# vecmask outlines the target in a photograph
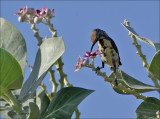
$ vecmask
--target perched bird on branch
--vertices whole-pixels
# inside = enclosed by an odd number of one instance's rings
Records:
[[[107,64],[114,73],[115,79],[115,83],[117,87],[118,84],[116,74],[115,74],[117,69],[118,69],[121,64],[122,66],[121,60],[120,62],[119,52],[117,47],[114,41],[108,36],[106,32],[100,29],[94,29],[91,34],[91,40],[92,44],[90,52],[92,52],[92,50],[94,46],[96,43],[97,41],[98,43],[99,52],[101,53],[102,67],[97,67],[96,69],[97,71],[103,68],[104,68],[104,64]]]

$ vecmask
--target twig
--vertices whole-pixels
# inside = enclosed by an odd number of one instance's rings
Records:
[[[42,82],[40,85],[43,90],[45,90],[45,93],[50,100],[51,102],[52,98],[48,92],[47,93],[46,87]]]
[[[77,107],[75,111],[76,117],[75,119],[79,119],[80,118],[80,114],[81,114],[78,109]]]
[[[120,89],[125,93],[134,95],[136,98],[136,99],[140,99],[144,100],[148,97],[147,96],[143,96],[142,94],[137,93],[134,89],[128,88],[127,88],[120,83],[121,84],[118,84],[117,88]]]
[[[63,67],[64,63],[62,61],[61,56],[58,60],[57,64],[55,64],[55,65],[60,76],[60,80],[59,80],[61,87],[60,85],[60,89],[64,88],[64,79],[65,75],[63,71]]]
[[[26,65],[30,68],[31,72],[33,68],[31,65],[29,65],[27,60],[26,59]]]
[[[69,83],[67,79],[67,75],[64,73],[63,68],[64,63],[62,62],[62,58],[60,57],[57,62],[57,64],[55,64],[55,65],[60,76],[60,81],[59,79],[60,84],[60,88],[61,90],[64,86],[64,84],[68,87],[72,87],[73,85]],[[50,29],[49,29],[52,34],[52,38],[57,37],[57,33],[55,29],[54,31],[53,24],[50,23],[50,20],[46,20],[46,24],[45,22],[41,22],[44,23],[46,25],[48,25]],[[78,109],[78,107],[75,111],[76,117],[76,119],[79,119],[80,115],[80,113]]]
[[[134,95],[137,99],[141,99],[144,100],[148,97],[142,95],[138,93],[133,89],[127,88],[120,83],[120,84],[117,85],[119,86],[115,87],[121,90],[125,93],[131,94]],[[104,81],[106,81],[110,83],[114,86],[115,85],[113,80],[107,76],[105,72],[97,71],[97,75],[103,77],[104,79]],[[92,69],[92,71],[96,71],[96,68],[91,64],[87,65],[89,66],[84,66],[82,67],[87,67]]]
[[[55,79],[54,73],[55,71],[51,69],[50,68],[49,72],[51,79],[50,77],[50,81],[52,84],[52,88],[51,97],[53,98],[57,91],[58,84]]]

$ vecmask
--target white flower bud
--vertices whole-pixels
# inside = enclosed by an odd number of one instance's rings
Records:
[[[84,60],[83,58],[82,64],[86,66],[89,65],[89,58],[85,58]]]
[[[37,24],[41,22],[42,20],[43,19],[39,17],[35,17],[34,19],[34,23]]]
[[[19,22],[24,22],[26,20],[26,16],[19,16],[18,19]]]

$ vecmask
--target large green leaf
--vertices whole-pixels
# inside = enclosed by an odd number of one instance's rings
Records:
[[[93,90],[89,90],[81,88],[75,87],[67,87],[62,89],[58,92],[56,94],[50,104],[43,117],[40,118],[43,119],[50,119],[54,118],[59,119],[70,119],[74,111],[80,102],[87,96],[93,92]]]
[[[153,42],[150,40],[146,38],[140,36],[136,33],[132,27],[128,26],[123,23],[121,24],[130,32],[139,40],[150,45],[151,47],[155,48],[156,51],[160,50],[160,43],[154,42]]]
[[[153,58],[149,66],[149,74],[152,78],[153,76],[155,80],[156,79],[160,80],[160,50],[158,51],[157,52]]]
[[[14,56],[16,60],[17,60],[21,67],[23,74],[24,74],[25,67],[26,63],[26,57],[27,53],[25,40],[24,39],[22,35],[15,26],[4,19],[2,18],[0,18],[1,26],[0,31],[1,35],[0,38],[0,48],[2,48],[6,50],[11,54],[12,54],[13,58]]]
[[[40,110],[40,112],[41,114],[40,113],[41,117],[42,117],[47,108],[50,103],[50,101],[48,97],[45,92],[45,90],[40,89],[37,93],[36,99],[36,103],[38,106]]]
[[[56,37],[58,38],[54,38],[46,39],[41,45],[36,56],[36,59],[34,64],[33,69],[29,77],[25,83],[24,84],[21,91],[19,99],[20,100],[23,102],[29,98],[37,88],[47,73],[50,68],[57,60],[57,59],[61,57],[65,50],[64,42],[63,41],[62,37]]]
[[[141,93],[158,90],[160,90],[159,88],[146,84],[143,83],[130,76],[124,72],[120,70],[116,72],[116,75],[118,80],[118,84],[120,83],[127,88],[135,89],[136,92]],[[114,86],[114,90],[118,93],[122,94],[126,94],[128,93],[123,93],[123,91],[115,87]],[[113,72],[112,72],[109,77],[110,78],[114,80],[114,76]]]
[[[136,113],[137,119],[157,119],[157,117],[156,112],[160,111],[160,100],[157,99],[153,97],[150,97],[148,98],[140,104],[136,111]]]
[[[23,80],[23,76],[21,68],[19,64],[16,60],[10,53],[5,50],[1,48],[0,49],[0,79],[1,77],[0,82],[0,87],[2,92],[5,93],[4,91],[6,90],[13,89],[18,89],[22,87]]]

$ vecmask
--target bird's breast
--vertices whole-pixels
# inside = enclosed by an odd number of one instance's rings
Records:
[[[116,63],[118,59],[118,55],[113,48],[110,42],[105,39],[103,40],[99,40],[98,43],[98,47],[101,54],[101,60],[110,67],[113,67],[113,61],[116,61]]]

